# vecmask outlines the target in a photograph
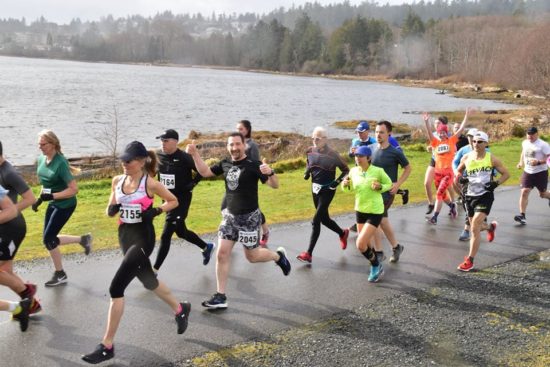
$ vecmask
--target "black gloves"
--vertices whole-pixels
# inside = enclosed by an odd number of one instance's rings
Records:
[[[310,170],[308,169],[306,169],[304,173],[304,180],[309,180],[310,176]]]
[[[499,184],[495,181],[490,181],[484,185],[485,189],[490,192],[493,192]]]
[[[156,208],[152,206],[146,210],[142,212],[141,216],[143,221],[152,221],[154,218],[162,213],[162,209],[158,207],[156,207]]]
[[[38,211],[38,207],[42,204],[43,200],[40,198],[38,199],[37,200],[34,204],[33,203],[31,207],[34,212],[37,212]]]
[[[469,179],[466,177],[463,176],[459,177],[458,181],[460,185],[465,185],[469,183]]]
[[[192,192],[194,188],[197,184],[196,182],[192,181],[190,182],[186,185],[184,186],[184,190],[187,191]]]
[[[109,217],[113,217],[114,216],[118,213],[119,213],[121,206],[121,204],[111,204],[108,206],[108,210],[107,212]]]
[[[49,193],[41,193],[40,195],[40,199],[43,201],[49,201],[54,200],[53,194]]]

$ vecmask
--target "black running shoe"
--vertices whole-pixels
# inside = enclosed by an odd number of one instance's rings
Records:
[[[211,298],[202,302],[202,306],[211,309],[225,309],[228,307],[227,300],[225,294],[217,293],[215,293]]]
[[[58,286],[67,282],[67,277],[66,273],[62,270],[60,271],[55,271],[51,279],[45,283],[46,288],[47,287],[53,287]]]
[[[405,205],[408,203],[409,199],[409,190],[407,189],[402,189],[404,190],[399,190],[402,196],[402,204]]]
[[[428,215],[432,213],[435,207],[433,204],[429,204],[428,207],[428,209],[426,213],[424,214]]]
[[[524,216],[520,214],[515,216],[514,215],[514,220],[522,225],[526,225],[526,220],[525,216]]]
[[[89,255],[91,251],[92,247],[93,239],[92,235],[89,233],[88,234],[81,236],[80,242],[79,243],[84,249],[84,251],[85,255]]]
[[[210,261],[213,250],[215,248],[215,244],[213,243],[207,243],[207,245],[203,252],[202,251],[203,257],[203,265],[207,265],[209,262]]]
[[[191,304],[188,302],[182,302],[184,303],[180,303],[182,309],[180,313],[176,314],[175,318],[177,325],[177,333],[179,334],[183,334],[186,330],[188,326],[188,322],[189,316],[191,309]]]
[[[93,364],[97,364],[108,360],[114,358],[114,344],[111,349],[107,349],[104,345],[100,343],[92,353],[82,356],[82,360],[88,363]]]
[[[284,248],[283,247],[279,247],[276,252],[279,254],[280,258],[276,263],[282,270],[284,275],[286,276],[290,273],[291,269],[291,265],[286,256],[286,252]]]
[[[399,244],[393,249],[393,253],[389,260],[391,263],[395,263],[399,261],[400,256],[404,249],[405,248],[401,245]]]
[[[19,302],[19,305],[21,309],[21,311],[15,315],[13,316],[16,316],[16,320],[19,321],[21,331],[24,332],[27,330],[29,322],[29,318],[31,303],[31,299],[27,298],[25,298]]]

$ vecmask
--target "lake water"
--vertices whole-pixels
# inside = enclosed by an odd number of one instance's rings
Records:
[[[93,137],[101,137],[105,125],[113,119],[114,105],[117,109],[119,124],[123,131],[119,134],[122,146],[132,140],[139,140],[149,147],[159,146],[154,138],[167,128],[175,128],[183,139],[192,130],[207,132],[232,131],[239,120],[250,119],[254,130],[282,131],[308,134],[317,125],[328,127],[331,137],[352,137],[352,132],[331,128],[332,122],[355,119],[386,119],[394,122],[421,123],[421,116],[402,112],[433,110],[463,110],[468,106],[484,109],[508,109],[516,106],[491,101],[460,99],[438,94],[432,89],[403,87],[387,83],[338,80],[316,77],[302,77],[221,70],[73,62],[67,61],[0,57],[0,139],[4,146],[4,155],[15,164],[31,164],[40,153],[37,147],[37,133],[46,128],[54,131],[60,139],[63,151],[67,157],[106,153],[106,149]]]

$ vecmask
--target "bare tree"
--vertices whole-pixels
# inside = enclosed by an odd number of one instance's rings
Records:
[[[117,159],[117,155],[118,145],[121,137],[119,124],[118,113],[116,105],[114,105],[112,118],[109,122],[105,123],[102,127],[96,131],[94,135],[88,134],[102,146],[107,153],[113,167],[114,168],[116,167]]]

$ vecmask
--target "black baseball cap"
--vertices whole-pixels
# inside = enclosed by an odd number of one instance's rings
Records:
[[[148,154],[147,150],[141,142],[137,141],[133,141],[128,144],[125,148],[123,153],[119,157],[120,160],[125,161],[131,161],[137,158],[147,158]]]
[[[177,132],[176,131],[172,129],[168,129],[162,134],[156,137],[156,139],[172,139],[179,140],[179,136]]]
[[[527,134],[529,134],[530,135],[538,133],[538,129],[535,127],[530,127],[529,129],[528,127]]]

